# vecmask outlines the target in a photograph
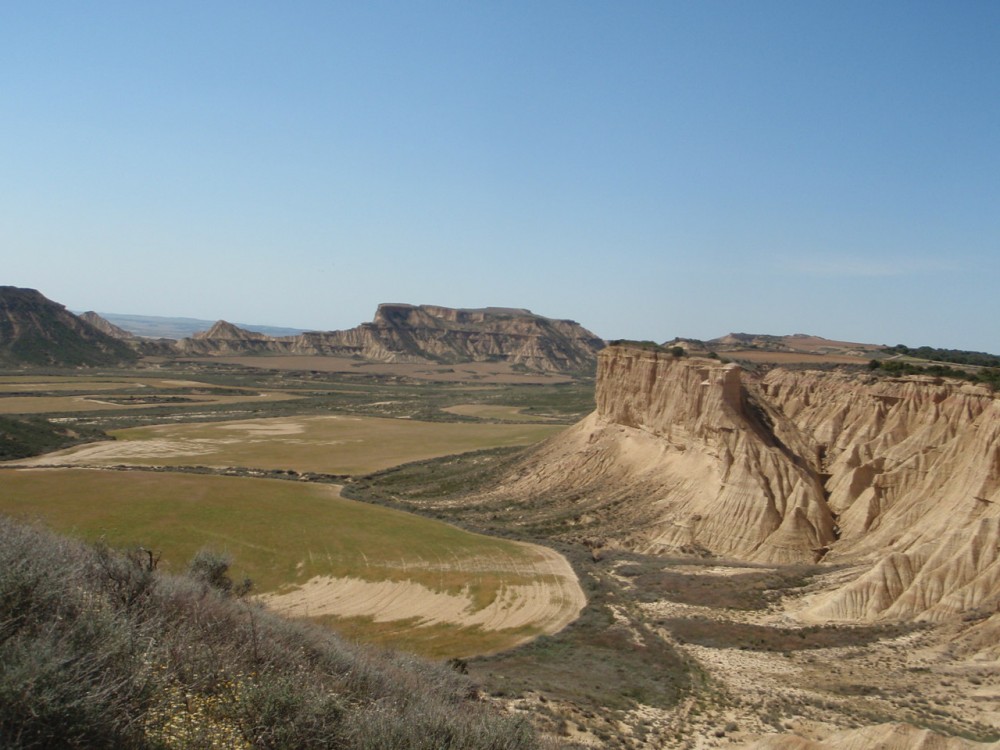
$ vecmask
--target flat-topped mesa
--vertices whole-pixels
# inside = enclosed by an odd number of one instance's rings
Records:
[[[585,371],[594,368],[596,353],[605,345],[602,340],[573,321],[549,319],[522,309],[490,307],[477,309],[455,309],[429,305],[384,304],[379,306],[374,322],[355,328],[356,336],[370,338],[373,350],[394,353],[397,361],[404,357],[447,363],[470,361],[502,361],[540,371]]]
[[[283,354],[357,357],[375,361],[405,363],[503,362],[545,372],[592,372],[596,361],[596,354],[604,345],[604,341],[572,321],[549,319],[521,309],[505,308],[455,309],[436,306],[393,303],[379,305],[373,321],[346,330],[304,333],[296,336],[272,337],[244,330],[223,321],[215,324],[210,330],[180,341],[177,347],[182,353],[214,354]]]
[[[373,323],[394,325],[403,324],[426,324],[430,322],[464,324],[475,324],[514,317],[539,318],[529,310],[521,308],[488,307],[475,309],[451,308],[434,305],[415,305],[404,303],[379,303]]]
[[[598,355],[598,375],[596,395],[597,413],[602,419],[629,427],[638,428],[656,435],[668,435],[682,427],[694,434],[710,429],[736,429],[739,423],[746,419],[740,368],[734,364],[724,364],[708,359],[691,359],[673,356],[670,352],[616,345],[607,347]]]

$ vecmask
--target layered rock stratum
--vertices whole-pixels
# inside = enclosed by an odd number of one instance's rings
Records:
[[[597,546],[620,546],[647,553],[701,553],[758,562],[826,562],[849,566],[854,577],[813,597],[800,614],[804,619],[865,621],[911,619],[938,621],[973,610],[988,616],[1000,603],[1000,401],[987,387],[927,377],[877,378],[869,374],[775,369],[761,379],[750,378],[737,365],[626,346],[610,346],[599,354],[596,412],[533,452],[499,491],[512,497],[548,497],[553,506],[578,508],[564,535]]]
[[[308,332],[293,336],[273,337],[240,328],[221,320],[209,330],[179,341],[177,347],[182,354],[208,356],[243,354],[268,354],[346,356],[381,362],[415,363],[502,362],[544,372],[585,372],[594,369],[597,353],[604,345],[603,340],[573,321],[552,319],[534,314],[527,310],[506,308],[458,309],[427,305],[381,304],[373,321],[342,331]]]

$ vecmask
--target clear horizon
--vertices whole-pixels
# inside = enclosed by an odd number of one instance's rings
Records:
[[[0,115],[4,121],[0,283],[31,288],[72,309],[325,330],[347,329],[368,320],[382,301],[467,307],[521,307],[551,318],[570,318],[606,339],[712,338],[736,331],[779,335],[802,332],[838,340],[1000,352],[995,288],[1000,272],[1000,5],[992,2],[672,2],[553,2],[179,3],[151,7],[119,2],[10,4],[0,9]]]

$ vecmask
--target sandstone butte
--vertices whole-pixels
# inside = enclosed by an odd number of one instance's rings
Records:
[[[843,564],[852,572],[810,598],[797,616],[804,621],[943,620],[978,609],[983,622],[967,636],[984,650],[982,656],[1000,657],[1000,401],[984,387],[927,377],[877,378],[866,373],[774,369],[761,379],[750,378],[737,365],[626,346],[610,346],[599,354],[595,413],[536,449],[495,492],[514,497],[548,497],[554,505],[579,507],[567,535],[595,546],[618,546],[648,553],[701,552],[733,559],[769,563],[821,562]]]
[[[295,336],[273,337],[243,329],[221,320],[209,330],[175,343],[176,353],[206,356],[256,354],[306,355],[356,357],[379,362],[402,363],[445,363],[497,361],[545,372],[592,372],[597,352],[604,346],[604,341],[572,320],[549,319],[526,310],[505,308],[457,309],[428,305],[380,304],[372,322],[341,331],[307,332]]]

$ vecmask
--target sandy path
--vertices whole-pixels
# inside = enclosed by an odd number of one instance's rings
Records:
[[[437,591],[415,581],[368,581],[357,578],[316,577],[294,591],[259,597],[270,607],[286,615],[315,617],[329,615],[344,617],[371,616],[376,623],[418,618],[418,627],[445,623],[461,627],[479,627],[488,631],[530,627],[544,633],[555,633],[573,621],[586,603],[586,597],[569,563],[559,554],[547,548],[523,544],[532,553],[526,556],[506,556],[472,560],[467,563],[456,561],[453,569],[469,571],[470,578],[487,569],[531,582],[524,584],[502,585],[493,601],[487,606],[477,609],[468,586],[460,592]]]

